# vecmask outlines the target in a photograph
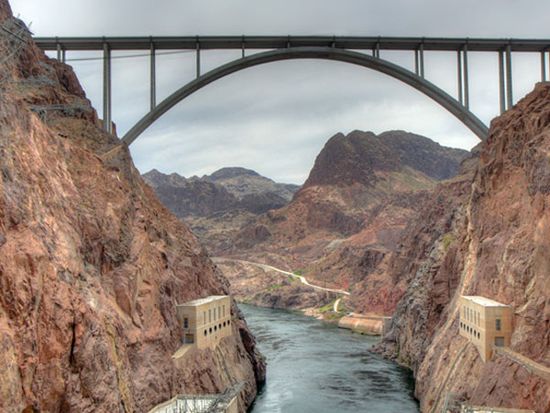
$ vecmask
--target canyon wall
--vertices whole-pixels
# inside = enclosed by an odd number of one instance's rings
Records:
[[[134,167],[127,147],[120,146],[117,138],[102,131],[97,117],[70,67],[48,58],[34,46],[29,32],[21,32],[16,39],[3,30],[0,35],[2,78],[0,82],[0,348],[0,410],[5,412],[58,411],[94,412],[99,411],[126,412],[145,411],[179,393],[216,393],[237,382],[245,382],[238,405],[243,412],[250,405],[264,376],[264,364],[255,346],[255,342],[236,306],[231,309],[234,319],[233,336],[225,339],[215,350],[208,350],[176,367],[171,357],[182,341],[180,326],[176,318],[175,305],[195,298],[228,292],[228,284],[189,229],[161,205]],[[7,0],[0,0],[0,25],[12,32],[18,31],[21,23],[13,18]]]
[[[405,282],[408,286],[397,307],[391,330],[380,347],[380,351],[413,369],[416,379],[416,391],[423,412],[437,412],[447,403],[466,401],[475,405],[532,409],[538,412],[550,412],[550,382],[537,371],[500,353],[484,364],[476,348],[458,333],[458,296],[463,295],[480,295],[511,305],[514,311],[514,320],[511,351],[550,368],[550,83],[541,83],[513,108],[492,122],[488,140],[479,146],[479,159],[472,159],[461,175],[453,181],[440,186],[425,206],[418,219],[409,228],[401,249],[393,261],[389,273],[396,283]]]

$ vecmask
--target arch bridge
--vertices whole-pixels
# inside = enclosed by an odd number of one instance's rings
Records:
[[[111,65],[111,51],[144,50],[150,57],[150,111],[135,124],[122,138],[122,142],[128,145],[135,141],[144,130],[179,102],[201,88],[225,76],[247,68],[271,62],[294,59],[321,59],[345,62],[381,72],[401,81],[418,90],[433,99],[461,121],[482,141],[487,137],[488,128],[470,109],[470,97],[468,57],[470,52],[490,52],[498,54],[498,76],[500,113],[513,106],[512,53],[520,52],[540,53],[540,79],[545,82],[550,73],[550,39],[502,39],[362,37],[308,36],[199,36],[193,37],[76,37],[34,38],[36,44],[45,51],[56,51],[58,60],[65,62],[67,51],[103,51],[103,123],[105,131],[112,132]],[[156,50],[183,50],[194,51],[196,55],[196,78],[178,89],[162,101],[157,103],[156,94]],[[457,69],[456,98],[425,78],[424,51],[437,52],[455,52]],[[229,50],[241,50],[241,57],[205,73],[201,73],[201,52],[209,50]],[[414,56],[414,71],[381,58],[382,51],[410,51]],[[268,50],[250,54],[246,51]]]

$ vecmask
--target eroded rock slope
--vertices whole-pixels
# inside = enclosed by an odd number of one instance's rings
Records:
[[[24,44],[2,30],[0,43],[9,53],[0,55],[2,75],[0,86],[0,320],[0,410],[4,412],[38,411],[111,412],[142,412],[178,393],[209,393],[222,391],[232,383],[243,381],[245,385],[239,404],[243,412],[256,395],[256,383],[263,379],[263,363],[255,348],[255,343],[236,307],[232,309],[235,320],[232,337],[223,341],[215,351],[206,350],[177,369],[171,357],[181,343],[181,332],[175,315],[175,304],[206,295],[227,293],[227,284],[190,230],[161,205],[134,167],[127,149],[119,146],[116,138],[101,131],[97,117],[70,67],[47,58],[33,44],[28,33],[21,34]],[[0,0],[0,25],[14,32],[20,24],[13,18],[7,0]]]
[[[426,204],[419,218],[409,229],[399,255],[394,261],[390,273],[396,283],[404,282],[409,285],[397,307],[392,330],[385,338],[380,350],[413,368],[416,378],[416,392],[424,412],[440,411],[447,398],[479,405],[532,409],[538,412],[550,412],[550,382],[532,369],[501,354],[484,364],[473,345],[458,335],[458,311],[457,300],[460,295],[480,295],[511,305],[515,311],[511,350],[544,366],[550,366],[550,83],[540,84],[512,109],[492,122],[489,139],[480,147],[479,160],[454,181],[441,187]]]

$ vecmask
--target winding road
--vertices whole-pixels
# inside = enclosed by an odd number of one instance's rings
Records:
[[[255,266],[261,268],[265,270],[275,271],[298,279],[301,283],[310,287],[317,290],[329,292],[349,296],[350,294],[349,292],[344,290],[338,289],[333,289],[319,286],[311,283],[304,277],[296,274],[292,272],[282,270],[273,266],[265,264],[242,260],[220,257],[214,257],[211,259],[215,262],[224,262],[222,261],[235,262]],[[336,313],[339,304],[342,298],[338,298],[334,304],[334,310]]]

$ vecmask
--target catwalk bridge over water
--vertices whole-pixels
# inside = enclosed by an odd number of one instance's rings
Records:
[[[411,86],[433,99],[460,120],[482,141],[487,137],[488,127],[470,109],[470,95],[468,55],[473,52],[498,53],[498,76],[500,113],[513,106],[512,53],[540,53],[540,79],[545,82],[550,75],[550,39],[502,39],[358,37],[310,36],[204,36],[198,37],[74,37],[34,38],[37,45],[46,51],[57,51],[57,59],[66,62],[66,53],[72,51],[103,51],[103,107],[104,127],[107,131],[112,132],[111,69],[112,51],[143,50],[150,56],[150,111],[125,134],[121,141],[129,145],[156,120],[182,100],[203,87],[223,77],[247,68],[271,62],[295,59],[322,59],[344,62],[364,67],[386,74]],[[186,50],[196,52],[196,78],[178,89],[159,103],[156,98],[156,50]],[[456,98],[425,78],[424,55],[426,51],[433,52],[456,52]],[[236,49],[241,51],[241,57],[205,73],[201,73],[201,52],[212,50],[223,50]],[[414,71],[383,59],[384,50],[409,51],[414,55]]]

